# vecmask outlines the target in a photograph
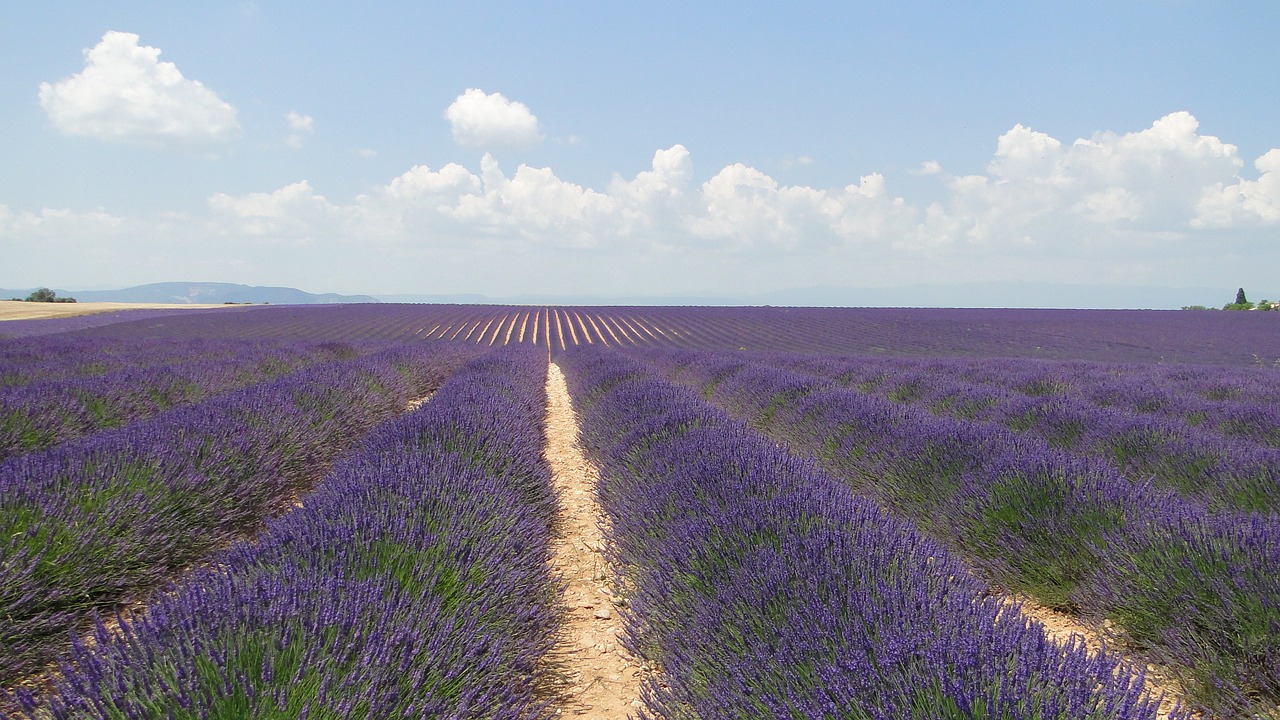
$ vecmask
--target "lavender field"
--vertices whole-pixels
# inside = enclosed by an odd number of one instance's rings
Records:
[[[243,307],[184,313],[151,311],[0,324],[0,709],[14,717],[553,718],[565,714],[566,620],[550,538],[564,531],[545,447],[549,363],[564,372],[605,533],[606,576],[640,687],[625,709],[632,718],[1280,718],[1280,316],[1247,312],[347,305]],[[1047,631],[1030,606],[1088,629],[1072,639]]]

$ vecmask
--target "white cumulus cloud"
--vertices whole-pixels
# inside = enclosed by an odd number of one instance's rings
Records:
[[[115,140],[133,140],[158,143],[185,143],[224,140],[235,134],[239,128],[235,108],[199,82],[185,78],[173,63],[159,61],[160,49],[139,44],[139,35],[109,30],[95,47],[85,51],[85,66],[81,72],[53,83],[40,83],[38,101],[58,129],[67,134]]]
[[[1063,159],[1061,142],[1044,133],[1038,132],[1018,124],[998,139],[995,159],[989,164],[989,170],[993,176],[1008,180],[1028,179],[1036,182],[1053,184],[1061,181]]]
[[[486,153],[481,163],[482,193],[462,196],[455,208],[445,211],[446,215],[462,223],[475,225],[487,234],[507,232],[507,236],[553,246],[586,247],[597,245],[601,239],[603,227],[614,218],[615,200],[610,196],[558,178],[550,168],[534,168],[521,163],[513,176],[507,178],[493,157]]]
[[[1211,187],[1205,188],[1197,206],[1197,215],[1192,223],[1198,227],[1229,227],[1233,225],[1251,225],[1259,223],[1280,224],[1280,148],[1272,149],[1257,159],[1254,164],[1259,173],[1258,180],[1247,180],[1237,177],[1237,182],[1230,184],[1217,183]]]
[[[251,193],[237,197],[218,192],[208,200],[209,208],[224,219],[227,232],[276,240],[284,239],[305,242],[332,232],[341,211],[315,192],[306,180],[288,185],[270,193]]]
[[[639,172],[631,182],[615,175],[607,193],[626,203],[636,206],[650,206],[663,201],[670,201],[684,197],[687,193],[693,170],[689,151],[682,145],[676,145],[668,149],[655,151],[650,170]]]
[[[101,210],[85,212],[78,212],[67,209],[44,208],[38,213],[29,212],[13,213],[6,205],[0,205],[0,233],[9,234],[44,233],[50,235],[89,230],[117,230],[127,225],[127,220]]]
[[[929,160],[921,163],[917,169],[913,172],[920,175],[938,175],[942,174],[943,170],[939,162],[933,160]]]
[[[930,212],[931,222],[921,229],[927,242],[961,243],[991,249],[1035,246],[1066,251],[1089,244],[1133,245],[1138,238],[1167,240],[1184,238],[1213,216],[1224,222],[1235,215],[1205,193],[1208,187],[1230,196],[1257,196],[1256,187],[1245,185],[1223,186],[1242,164],[1236,147],[1198,132],[1199,122],[1188,112],[1174,112],[1155,121],[1149,128],[1125,134],[1106,132],[1067,143],[1019,124],[1000,137],[986,174],[948,178],[949,198]],[[1240,201],[1240,211],[1259,204]]]
[[[285,114],[286,123],[293,132],[286,138],[286,144],[296,149],[301,148],[304,138],[304,134],[312,132],[314,124],[314,120],[311,116],[300,114],[292,110]]]
[[[290,128],[296,131],[305,131],[310,132],[313,128],[314,120],[311,116],[299,114],[295,111],[289,111],[285,116],[287,122]]]
[[[1071,209],[1094,222],[1107,224],[1136,219],[1141,212],[1142,206],[1129,190],[1121,187],[1111,187],[1107,189],[1087,195]]]
[[[444,117],[449,120],[454,140],[464,146],[485,148],[497,146],[525,147],[537,144],[542,138],[536,116],[522,103],[510,100],[499,93],[487,94],[481,90],[472,88],[465,91],[445,110]]]

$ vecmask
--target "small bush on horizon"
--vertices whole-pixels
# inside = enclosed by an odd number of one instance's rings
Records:
[[[24,301],[29,302],[73,303],[78,302],[73,298],[61,298],[57,297],[55,292],[45,287],[41,287],[30,294]]]

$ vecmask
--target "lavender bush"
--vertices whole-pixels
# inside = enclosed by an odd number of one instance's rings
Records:
[[[236,338],[206,339],[157,336],[144,338],[116,337],[53,336],[16,340],[0,341],[0,388],[9,388],[34,382],[92,377],[120,371],[153,368],[192,362],[232,361],[246,354],[266,354],[273,350],[283,350],[304,345],[328,352],[336,358],[356,355],[360,346],[310,341],[282,342],[272,339],[247,340]]]
[[[273,346],[254,344],[241,346],[236,354],[215,360],[180,360],[172,364],[142,368],[132,367],[94,375],[34,382],[0,389],[0,460],[21,453],[46,448],[56,443],[146,418],[176,406],[197,402],[217,394],[274,378],[320,361],[356,356],[356,351],[348,346],[332,344],[317,346]]]
[[[684,356],[677,368],[671,356],[647,354],[683,380],[711,390],[710,397],[718,404],[752,420],[778,438],[813,454],[862,492],[870,494],[960,550],[1002,586],[1030,594],[1047,605],[1113,618],[1129,641],[1183,668],[1192,691],[1218,713],[1274,715],[1280,694],[1275,693],[1280,624],[1274,548],[1280,544],[1280,520],[1276,516],[1214,511],[1149,484],[1129,481],[1104,460],[1049,447],[1043,440],[1017,435],[996,424],[935,416],[925,409],[858,392],[837,389],[811,376],[743,362],[741,358]]]
[[[550,667],[539,662],[555,637],[557,590],[548,570],[550,521],[556,510],[548,470],[541,457],[545,355],[525,350],[493,353],[463,367],[419,410],[375,429],[361,450],[344,459],[301,507],[271,522],[256,543],[233,546],[115,633],[99,625],[96,648],[78,644],[48,705],[54,718],[252,717],[259,718],[550,718],[549,704],[537,691]],[[41,703],[27,693],[22,697],[30,717],[41,717]]]
[[[1106,571],[1096,574],[1088,589],[1132,639],[1188,669],[1193,688],[1224,716],[1280,718],[1280,572],[1280,528],[1275,515],[1237,512],[1205,516],[1165,507],[1155,508],[1138,527],[1106,537]]]
[[[659,381],[619,354],[578,351],[564,357],[571,391],[583,418],[583,437],[602,467],[600,498],[612,527],[615,561],[626,570],[628,644],[661,665],[661,681],[646,684],[647,717],[1056,718],[1154,718],[1154,703],[1140,698],[1140,677],[1106,653],[1089,654],[1080,646],[1059,647],[1047,642],[1039,627],[990,596],[943,548],[817,470],[812,463],[785,452],[682,389]]]
[[[1130,478],[1150,478],[1159,484],[1219,507],[1266,511],[1280,511],[1280,450],[1266,446],[1277,431],[1269,420],[1280,419],[1280,402],[1273,406],[1206,400],[1194,391],[1205,383],[1191,384],[1185,367],[1173,381],[1160,369],[1125,366],[1105,368],[1095,364],[1006,361],[976,365],[968,361],[932,360],[894,364],[880,359],[819,360],[792,355],[772,355],[759,361],[778,367],[789,367],[898,402],[923,405],[936,413],[997,422],[1013,430],[1042,438],[1052,445],[1105,457]],[[1280,376],[1268,371],[1207,372],[1218,378],[1211,387],[1252,387],[1258,374]],[[1128,380],[1122,385],[1114,379],[1121,373]]]
[[[339,451],[355,442],[373,425],[400,412],[407,401],[437,386],[464,356],[454,348],[424,345],[387,351],[361,359],[328,363],[112,431],[107,431],[0,463],[0,595],[0,685],[40,668],[90,609],[109,609],[261,524],[266,515],[315,481]]]

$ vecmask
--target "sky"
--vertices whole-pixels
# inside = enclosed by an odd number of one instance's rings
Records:
[[[1225,304],[1238,288],[1280,289],[1280,2],[1258,1],[1127,0],[1039,2],[756,3],[230,2],[178,3],[3,0],[0,4],[0,287],[116,288],[163,281],[229,282],[355,294],[613,295],[750,297],[791,288],[937,286],[998,283],[1223,288]]]

